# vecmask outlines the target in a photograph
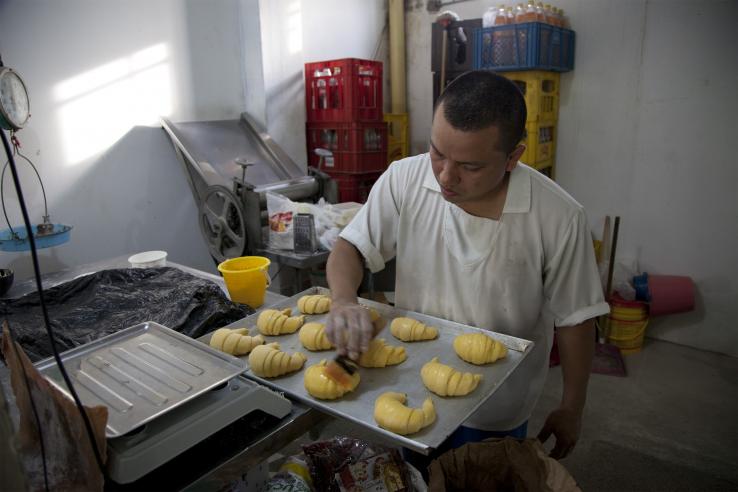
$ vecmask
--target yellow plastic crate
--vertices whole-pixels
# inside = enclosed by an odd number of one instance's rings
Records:
[[[553,167],[554,163],[554,158],[550,159],[538,162],[539,163],[531,164],[530,166],[539,171],[548,168]]]
[[[555,159],[552,158],[548,160],[537,163],[531,166],[538,171],[552,179],[555,179]]]
[[[551,165],[551,166],[539,169],[537,170],[541,173],[553,180],[555,180],[555,165]]]
[[[409,129],[408,117],[408,113],[384,113],[384,121],[388,123],[388,142],[390,145],[405,142],[409,142],[408,127]]]
[[[500,72],[500,74],[512,81],[519,87],[525,98],[527,109],[527,121],[557,120],[558,116],[560,79],[560,74],[555,72],[543,71],[527,71],[523,72]]]
[[[543,168],[538,169],[538,171],[553,180],[555,180],[555,165],[551,165],[551,166]]]
[[[526,123],[526,136],[521,143],[526,144],[526,149],[520,160],[529,166],[539,168],[538,164],[552,159],[555,155],[557,126],[555,121],[535,121]]]
[[[395,161],[409,156],[409,142],[407,141],[401,142],[389,143],[387,149],[387,161],[388,165]]]

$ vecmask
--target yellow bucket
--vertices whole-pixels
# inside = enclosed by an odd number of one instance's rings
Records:
[[[637,321],[627,321],[610,318],[609,321],[610,326],[609,328],[610,332],[608,337],[608,341],[619,347],[623,355],[634,353],[640,351],[642,347],[648,322],[648,318]]]
[[[611,307],[611,319],[621,321],[644,321],[648,316],[648,312],[645,304],[641,306],[630,306],[626,307],[612,302]]]
[[[271,262],[268,258],[257,256],[246,256],[226,260],[218,265],[218,270],[222,274],[232,301],[245,304],[255,309],[263,305],[266,290],[270,283],[270,278],[268,274],[268,268]]]

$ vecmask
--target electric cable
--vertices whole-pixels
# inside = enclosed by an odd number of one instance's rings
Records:
[[[277,279],[282,270],[284,266],[284,264],[281,264],[277,271],[272,277],[273,279]]]
[[[29,216],[26,207],[14,158],[6,135],[4,130],[0,130],[0,135],[4,149],[8,157],[12,176],[28,237],[39,299],[45,326],[55,361],[71,395],[80,413],[96,460],[102,474],[106,476],[104,464],[93,431],[89,418],[69,377],[59,354],[44,300],[40,269],[34,236],[32,232]]]

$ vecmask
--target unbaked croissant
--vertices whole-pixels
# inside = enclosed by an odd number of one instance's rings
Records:
[[[375,309],[371,307],[361,304],[360,305],[360,306],[368,311],[370,315],[370,319],[372,323],[378,321],[381,317],[380,313]]]
[[[248,336],[249,330],[245,328],[232,329],[226,328],[221,328],[213,332],[210,341],[210,346],[216,349],[232,355],[244,355],[250,353],[255,346],[263,344],[265,340],[261,335],[252,336]]]
[[[279,344],[275,342],[269,344],[256,346],[251,352],[249,356],[249,365],[254,374],[264,377],[275,377],[301,369],[307,358],[304,354],[297,352],[290,354],[279,350]]]
[[[493,362],[507,355],[507,349],[505,345],[498,341],[482,333],[469,333],[457,336],[454,340],[453,345],[455,351],[459,357],[468,362],[479,365]]]
[[[360,376],[357,370],[350,376],[351,380],[351,386],[347,387],[337,382],[326,374],[325,370],[326,366],[326,360],[321,360],[318,364],[310,366],[306,370],[304,378],[304,385],[309,394],[316,398],[328,400],[336,399],[353,390],[357,387],[360,381]]]
[[[393,320],[390,328],[392,335],[401,340],[407,342],[435,339],[438,335],[438,330],[434,327],[428,326],[414,319],[406,317],[398,317]]]
[[[429,390],[440,396],[462,396],[470,393],[477,387],[481,379],[481,374],[476,374],[458,371],[452,367],[438,362],[438,357],[434,357],[432,360],[424,365],[421,370],[421,377],[424,384]]]
[[[291,309],[288,308],[281,311],[270,309],[266,309],[261,312],[257,320],[257,326],[260,332],[265,335],[277,335],[293,333],[299,329],[304,322],[305,316],[302,315],[291,317]]]
[[[370,316],[370,320],[374,326],[374,332],[377,333],[383,329],[386,323],[384,319],[377,310],[371,307],[361,304],[361,307],[369,311]]]
[[[362,354],[357,363],[363,367],[385,367],[389,365],[394,365],[402,363],[407,357],[405,348],[400,346],[391,346],[386,344],[384,339],[373,339],[370,343],[367,351]]]
[[[299,332],[299,340],[306,349],[313,351],[327,350],[333,348],[333,346],[325,334],[325,324],[315,322],[311,322],[303,325]]]
[[[322,314],[330,311],[331,303],[331,297],[324,295],[306,295],[299,298],[297,305],[301,313],[306,314]]]
[[[411,408],[405,405],[407,398],[406,394],[394,392],[386,392],[379,396],[375,402],[374,417],[379,426],[400,435],[405,435],[414,433],[434,422],[436,415],[433,403],[430,397],[424,401],[421,409]]]

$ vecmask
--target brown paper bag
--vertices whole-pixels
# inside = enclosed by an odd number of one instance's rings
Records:
[[[568,492],[580,491],[574,480],[565,468],[557,461],[547,456],[540,442],[536,439],[519,440],[509,437],[502,439],[491,439],[477,443],[469,443],[445,453],[431,463],[430,467],[429,490],[433,492],[460,491],[493,491]]]
[[[26,474],[29,490],[45,490],[43,461],[46,462],[49,490],[103,490],[104,478],[98,466],[80,413],[74,402],[49,383],[36,369],[18,344],[12,340],[7,323],[3,323],[2,351],[11,374],[11,384],[20,415],[19,428],[17,434],[17,449]],[[107,421],[107,408],[103,406],[85,407],[98,446],[104,462],[106,458],[105,428]],[[40,435],[29,397],[33,399],[40,422],[42,436]],[[42,460],[40,441],[43,437],[45,460]]]

